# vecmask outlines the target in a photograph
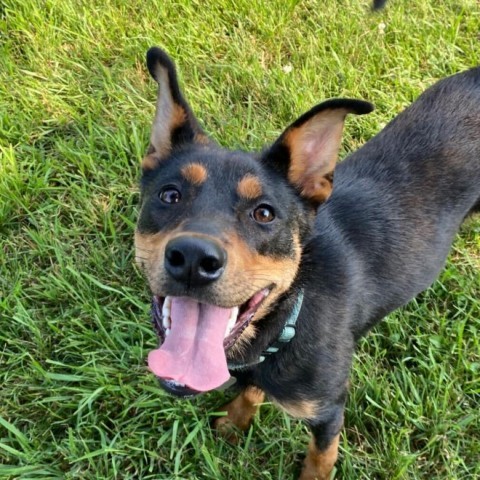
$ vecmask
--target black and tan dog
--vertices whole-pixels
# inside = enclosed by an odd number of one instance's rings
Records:
[[[243,393],[225,407],[227,415],[216,420],[216,427],[228,434],[229,427],[247,428],[264,394],[293,416],[304,419],[314,433],[301,477],[305,479],[328,479],[336,460],[349,374],[356,341],[388,313],[409,301],[433,282],[443,265],[456,232],[465,217],[480,201],[480,68],[440,81],[357,152],[338,165],[333,176],[344,120],[348,113],[365,114],[373,109],[368,102],[340,99],[320,103],[291,124],[271,147],[258,154],[223,149],[205,135],[179,90],[174,64],[162,50],[153,47],[147,54],[148,69],[160,86],[149,151],[142,163],[141,209],[135,241],[138,261],[145,272],[154,296],[153,315],[162,346],[149,354],[148,364],[167,391],[182,397],[218,388],[235,378]]]

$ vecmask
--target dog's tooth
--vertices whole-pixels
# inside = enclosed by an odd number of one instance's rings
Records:
[[[166,296],[168,297],[165,297],[164,302],[162,308],[162,321],[163,327],[168,330],[171,326],[171,316],[170,318],[171,306],[172,300],[170,296]]]
[[[170,296],[166,296],[168,297],[165,297],[162,308],[162,314],[165,316],[170,316],[170,314],[172,299]]]
[[[162,324],[165,329],[170,328],[171,326],[171,322],[170,311],[162,311]]]
[[[171,329],[170,328],[166,328],[165,331],[165,337],[167,337],[170,333]]]
[[[238,316],[239,311],[239,307],[234,307],[231,312],[226,331],[224,339],[225,338],[226,338],[231,332],[236,323]]]
[[[233,328],[237,320],[239,311],[239,307],[234,307],[232,310],[228,324],[230,328]]]

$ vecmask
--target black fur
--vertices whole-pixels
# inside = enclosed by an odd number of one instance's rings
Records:
[[[281,296],[269,314],[258,322],[256,336],[246,350],[226,354],[230,360],[250,363],[277,338],[301,289],[305,296],[293,340],[262,363],[243,372],[232,372],[241,388],[255,385],[281,404],[300,404],[308,400],[318,406],[314,414],[305,419],[311,428],[319,450],[326,450],[341,427],[351,361],[357,340],[386,315],[409,301],[433,282],[442,268],[456,233],[465,216],[480,205],[480,67],[439,81],[365,145],[338,165],[335,171],[333,195],[315,212],[286,177],[291,154],[281,139],[259,155],[228,151],[213,144],[201,147],[190,145],[175,149],[143,183],[143,203],[138,228],[141,233],[154,234],[190,221],[190,230],[220,237],[234,230],[251,249],[271,258],[285,258],[292,254],[292,232],[299,229],[302,252],[300,268],[290,289]],[[240,201],[235,196],[235,182],[249,172],[260,179],[265,192],[262,202],[271,203],[278,214],[278,221],[260,228],[247,217],[256,202]],[[204,186],[185,190],[185,203],[173,209],[162,205],[157,192],[166,184],[186,188],[178,172],[181,166],[193,160],[206,166],[210,176]],[[204,287],[186,292],[184,287],[171,284],[168,295],[191,295],[202,300],[209,297]],[[326,103],[316,107],[291,125],[296,128],[324,108],[344,107],[344,100]],[[171,79],[177,102],[185,104],[173,73]],[[372,109],[365,101],[350,104],[361,114]]]
[[[480,197],[480,67],[441,81],[422,95],[411,107],[397,117],[379,134],[336,168],[333,194],[318,211],[314,232],[307,244],[299,283],[305,287],[306,299],[298,323],[297,335],[290,344],[242,379],[245,384],[252,383],[262,388],[273,397],[285,401],[299,401],[306,398],[318,399],[322,405],[332,407],[309,422],[321,426],[334,411],[340,408],[344,399],[351,360],[356,341],[388,313],[405,304],[433,282],[442,268],[455,235],[463,219],[478,204]]]
[[[374,10],[378,10],[384,8],[387,2],[387,0],[374,0],[373,3],[372,9]]]

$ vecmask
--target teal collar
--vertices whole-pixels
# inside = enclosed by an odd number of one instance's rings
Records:
[[[302,288],[299,292],[291,313],[286,322],[278,338],[265,350],[261,354],[258,359],[247,364],[235,363],[228,363],[228,369],[233,371],[240,370],[244,370],[263,362],[268,356],[277,352],[286,344],[290,342],[294,338],[296,331],[296,324],[303,302],[304,296],[304,292]]]

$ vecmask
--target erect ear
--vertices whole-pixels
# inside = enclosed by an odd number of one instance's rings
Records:
[[[158,93],[155,117],[153,122],[149,149],[142,163],[142,167],[147,170],[154,168],[177,147],[190,143],[209,144],[210,140],[203,131],[182,94],[179,87],[174,63],[164,51],[157,47],[153,47],[148,50],[146,57],[147,66],[151,75],[158,83]]]
[[[266,153],[264,158],[267,162],[272,163],[286,175],[289,182],[298,190],[301,195],[317,205],[326,200],[332,191],[333,173],[341,143],[341,137],[345,118],[348,113],[365,114],[373,110],[373,105],[365,101],[349,99],[332,99],[317,105],[303,115],[288,127]]]

